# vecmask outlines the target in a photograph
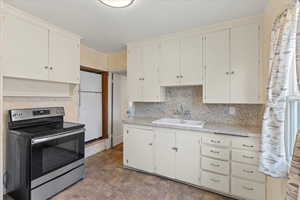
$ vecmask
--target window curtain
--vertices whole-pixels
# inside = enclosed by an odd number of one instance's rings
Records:
[[[286,200],[296,200],[300,199],[300,157],[300,134],[299,132],[295,143],[294,152],[292,160],[290,169],[289,170],[289,178],[287,186],[287,196]]]
[[[287,158],[285,148],[285,122],[288,90],[289,78],[289,71],[293,62],[296,50],[296,43],[297,27],[299,8],[299,2],[294,0],[290,7],[283,12],[280,16],[278,16],[273,25],[272,33],[271,50],[269,66],[271,70],[267,90],[267,100],[263,119],[262,130],[262,144],[259,170],[268,175],[274,177],[287,177],[289,164]]]

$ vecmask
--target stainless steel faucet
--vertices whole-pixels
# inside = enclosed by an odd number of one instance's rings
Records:
[[[189,119],[191,119],[191,112],[188,110],[184,110],[184,108],[182,104],[178,104],[176,111],[175,110],[174,114],[180,116],[180,119],[183,121]]]

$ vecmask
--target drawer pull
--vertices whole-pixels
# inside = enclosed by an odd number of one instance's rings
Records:
[[[248,145],[244,144],[241,146],[248,148],[254,148],[254,146],[252,145]]]
[[[243,169],[243,172],[247,173],[252,174],[255,172],[251,170],[247,170]]]
[[[211,178],[210,180],[213,182],[218,183],[221,181],[216,179]]]
[[[178,150],[178,148],[176,147],[174,147],[171,149],[177,152]]]
[[[217,154],[221,153],[218,151],[210,150],[211,153]]]
[[[154,143],[149,143],[149,146],[152,146],[153,144]]]
[[[214,167],[220,167],[220,165],[219,164],[211,163],[210,165]]]
[[[243,186],[244,189],[249,191],[253,191],[254,189],[255,188],[246,187],[248,186]]]
[[[255,159],[253,158],[255,157],[251,156],[242,155],[243,158],[250,159]]]
[[[219,142],[221,141],[214,140],[210,140],[210,142],[217,144],[221,143]]]

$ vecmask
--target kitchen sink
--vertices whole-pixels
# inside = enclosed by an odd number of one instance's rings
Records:
[[[170,125],[184,127],[201,128],[205,125],[205,122],[201,121],[189,120],[185,120],[170,118],[161,118],[163,119],[156,120],[152,122],[153,124]]]

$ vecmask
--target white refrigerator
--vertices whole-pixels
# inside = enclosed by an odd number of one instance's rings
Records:
[[[82,71],[80,73],[80,90],[79,97],[80,95],[79,106],[79,119],[81,123],[85,124],[86,131],[85,134],[85,142],[97,139],[102,137],[102,78],[101,74],[94,73],[90,72]]]

